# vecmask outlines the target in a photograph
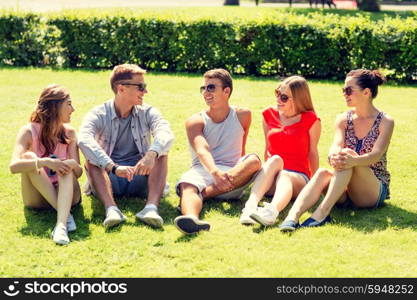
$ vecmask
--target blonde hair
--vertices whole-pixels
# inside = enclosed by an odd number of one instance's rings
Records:
[[[142,75],[146,73],[146,71],[135,64],[121,64],[123,65],[118,65],[114,67],[112,72],[110,76],[110,80],[111,88],[116,95],[117,91],[117,84],[121,81],[126,80],[130,80],[135,75]]]
[[[313,105],[309,88],[307,82],[305,78],[301,76],[292,76],[285,79],[278,87],[279,88],[283,86],[288,86],[290,89],[292,94],[294,106],[297,114],[307,111],[314,111]]]

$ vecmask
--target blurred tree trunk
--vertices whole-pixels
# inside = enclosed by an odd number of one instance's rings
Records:
[[[357,0],[358,7],[360,10],[369,11],[375,12],[380,11],[380,0]]]
[[[225,0],[224,3],[224,5],[240,5],[239,0]]]

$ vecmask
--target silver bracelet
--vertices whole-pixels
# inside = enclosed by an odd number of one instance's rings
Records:
[[[38,174],[40,173],[40,169],[38,165],[39,159],[40,158],[36,158],[35,161],[35,167]]]

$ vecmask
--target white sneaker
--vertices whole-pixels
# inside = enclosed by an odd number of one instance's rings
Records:
[[[76,230],[77,228],[74,218],[72,214],[69,214],[66,225],[67,226],[67,230],[68,232],[72,232]]]
[[[52,240],[57,244],[62,245],[66,245],[70,243],[69,237],[68,236],[67,229],[63,224],[59,224],[58,226],[57,224],[52,232]]]
[[[252,219],[264,226],[270,226],[274,225],[279,214],[279,213],[276,208],[271,205],[270,203],[266,203],[264,207],[262,208],[258,208],[256,212],[253,212],[250,216]]]
[[[111,207],[106,210],[106,217],[103,223],[103,226],[107,228],[109,228],[117,225],[123,222],[127,219],[118,208]]]
[[[162,217],[158,214],[158,212],[156,208],[150,207],[146,208],[145,206],[145,208],[136,214],[136,218],[145,223],[153,227],[157,228],[161,228],[163,225],[163,221]]]
[[[255,221],[251,218],[250,217],[251,214],[256,212],[257,210],[257,208],[253,209],[245,207],[244,207],[242,211],[242,213],[240,217],[240,223],[243,225],[252,225],[256,224],[256,221]]]

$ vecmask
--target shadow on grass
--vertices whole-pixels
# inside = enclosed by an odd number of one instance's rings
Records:
[[[241,213],[242,207],[243,209],[243,204],[242,200],[236,199],[223,200],[221,199],[214,198],[212,199],[208,199],[204,201],[204,205],[202,211],[200,215],[202,219],[213,210],[218,211],[223,214],[232,217],[239,217]]]
[[[381,231],[388,228],[401,229],[410,229],[417,232],[417,213],[411,212],[389,203],[393,200],[389,200],[383,207],[376,209],[369,209],[349,208],[345,209],[339,208],[334,208],[331,213],[334,225],[336,224],[367,233],[371,233],[375,231]],[[254,225],[252,230],[254,233],[261,234],[272,229],[277,230],[279,225],[286,217],[294,202],[291,202],[280,214],[275,225],[266,227],[259,224]],[[310,214],[314,211],[321,201],[320,201],[306,214]],[[260,205],[266,202],[270,202],[270,199],[264,198]]]
[[[56,223],[56,214],[55,210],[51,209],[33,209],[24,207],[24,214],[26,221],[26,226],[19,230],[22,235],[33,235],[50,239],[50,235]],[[82,205],[77,205],[70,210],[73,215],[78,229],[74,232],[70,232],[69,235],[71,240],[81,240],[85,239],[90,235],[89,224],[89,220],[85,218],[83,209]]]
[[[186,243],[190,242],[196,238],[199,237],[199,233],[195,234],[189,235],[183,235],[176,239],[175,242],[176,243]]]
[[[116,198],[115,200],[117,205],[122,212],[124,214],[128,217],[127,221],[117,226],[107,229],[106,232],[120,231],[123,226],[146,226],[156,231],[164,231],[164,228],[154,228],[137,220],[135,215],[145,207],[145,200],[141,198],[134,197],[130,198],[123,197],[121,198]],[[105,211],[104,207],[102,203],[99,199],[94,196],[89,196],[90,201],[92,210],[92,215],[91,222],[97,225],[101,225],[105,218]],[[171,223],[176,216],[176,209],[163,197],[161,200],[158,211],[164,220],[164,224]]]
[[[335,223],[351,228],[358,231],[362,231],[366,233],[370,233],[374,231],[380,231],[388,228],[401,229],[410,229],[417,232],[417,214],[403,209],[390,203],[391,199],[386,205],[378,209],[334,209],[331,214]]]

